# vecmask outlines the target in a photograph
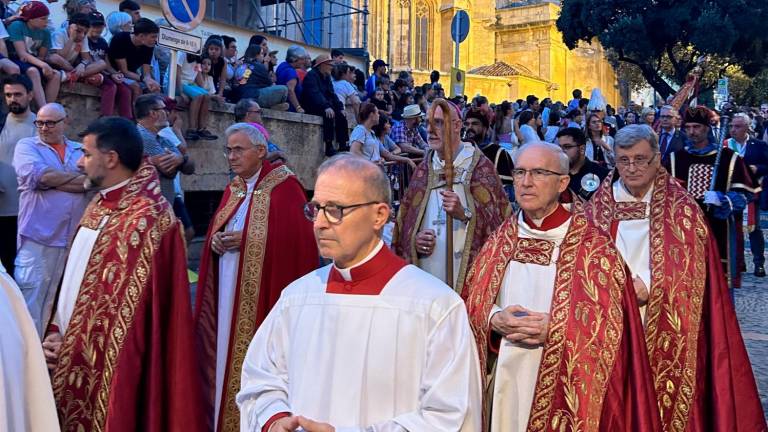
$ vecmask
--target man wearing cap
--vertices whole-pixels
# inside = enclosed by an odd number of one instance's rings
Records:
[[[313,63],[314,67],[307,73],[302,83],[303,88],[300,97],[300,102],[306,113],[321,116],[323,120],[323,138],[325,145],[325,156],[333,156],[336,152],[333,145],[334,137],[341,151],[348,149],[348,126],[344,110],[344,106],[336,96],[331,78],[331,73],[335,63],[329,54],[321,54],[314,59]]]
[[[720,257],[732,288],[740,287],[740,274],[738,250],[736,246],[736,237],[741,234],[742,219],[733,216],[742,212],[747,204],[760,189],[754,187],[748,170],[739,154],[710,140],[710,124],[713,112],[703,106],[687,109],[684,116],[684,127],[690,142],[686,148],[673,152],[664,164],[672,176],[678,178],[699,205],[704,210],[713,234],[717,241]]]
[[[47,27],[48,23],[49,9],[44,3],[37,1],[32,1],[23,5],[19,11],[20,19],[12,22],[8,27],[9,57],[20,69],[21,73],[27,75],[33,83],[35,102],[39,108],[49,102],[54,102],[57,98],[61,82],[61,73],[50,66],[46,61],[51,45],[51,32]]]
[[[589,200],[602,181],[608,174],[609,170],[603,166],[590,160],[586,156],[586,137],[580,128],[569,127],[561,130],[556,135],[557,143],[569,158],[569,174],[570,178],[569,189],[572,193],[582,200]]]
[[[381,77],[387,73],[388,64],[381,60],[382,59],[378,59],[373,62],[372,67],[373,72],[366,82],[365,89],[369,98],[371,98],[375,92],[379,84]]]
[[[390,132],[390,137],[402,150],[410,155],[419,156],[424,156],[427,149],[427,145],[417,129],[423,115],[419,106],[414,104],[405,107],[402,114],[402,121],[396,123],[392,128]]]
[[[461,295],[467,271],[475,256],[486,240],[511,211],[509,200],[493,165],[477,147],[460,139],[461,117],[458,107],[443,99],[436,99],[429,113],[428,133],[430,150],[413,175],[398,213],[393,239],[393,248],[397,254],[447,283]],[[445,157],[453,157],[453,183],[450,191],[446,186]],[[453,278],[448,277],[446,268],[449,256],[453,265]],[[452,245],[448,244],[447,235],[449,228],[453,233]],[[452,224],[448,225],[448,214],[452,219]]]
[[[487,114],[484,110],[477,108],[471,108],[465,112],[464,119],[465,139],[470,142],[474,143],[493,164],[501,180],[505,190],[510,200],[514,200],[514,193],[512,175],[512,170],[514,167],[511,156],[502,148],[498,144],[491,141],[489,132],[489,119]]]

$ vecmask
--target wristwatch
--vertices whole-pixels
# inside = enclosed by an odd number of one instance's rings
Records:
[[[465,222],[467,222],[473,217],[473,213],[467,208],[465,206],[464,211]]]

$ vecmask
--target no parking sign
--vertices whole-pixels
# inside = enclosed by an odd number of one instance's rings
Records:
[[[161,0],[161,6],[165,17],[174,28],[184,31],[190,31],[196,28],[203,20],[205,16],[206,4],[206,0]]]

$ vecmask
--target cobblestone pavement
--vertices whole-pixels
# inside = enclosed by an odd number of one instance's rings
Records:
[[[735,290],[735,306],[745,344],[748,351],[757,383],[764,412],[768,414],[768,278],[758,278],[752,275],[751,271],[743,275],[742,288]]]
[[[734,291],[735,306],[745,344],[749,355],[757,383],[764,412],[768,421],[768,277],[760,278],[754,276],[752,258],[748,240],[745,249],[745,260],[747,264],[747,272],[742,275],[742,288]],[[764,228],[764,235],[768,234]],[[763,226],[766,227],[765,220]]]

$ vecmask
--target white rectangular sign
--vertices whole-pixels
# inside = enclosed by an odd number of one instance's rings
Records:
[[[202,37],[186,33],[166,27],[161,26],[158,39],[158,45],[168,48],[186,52],[193,54],[199,54],[202,49]]]

